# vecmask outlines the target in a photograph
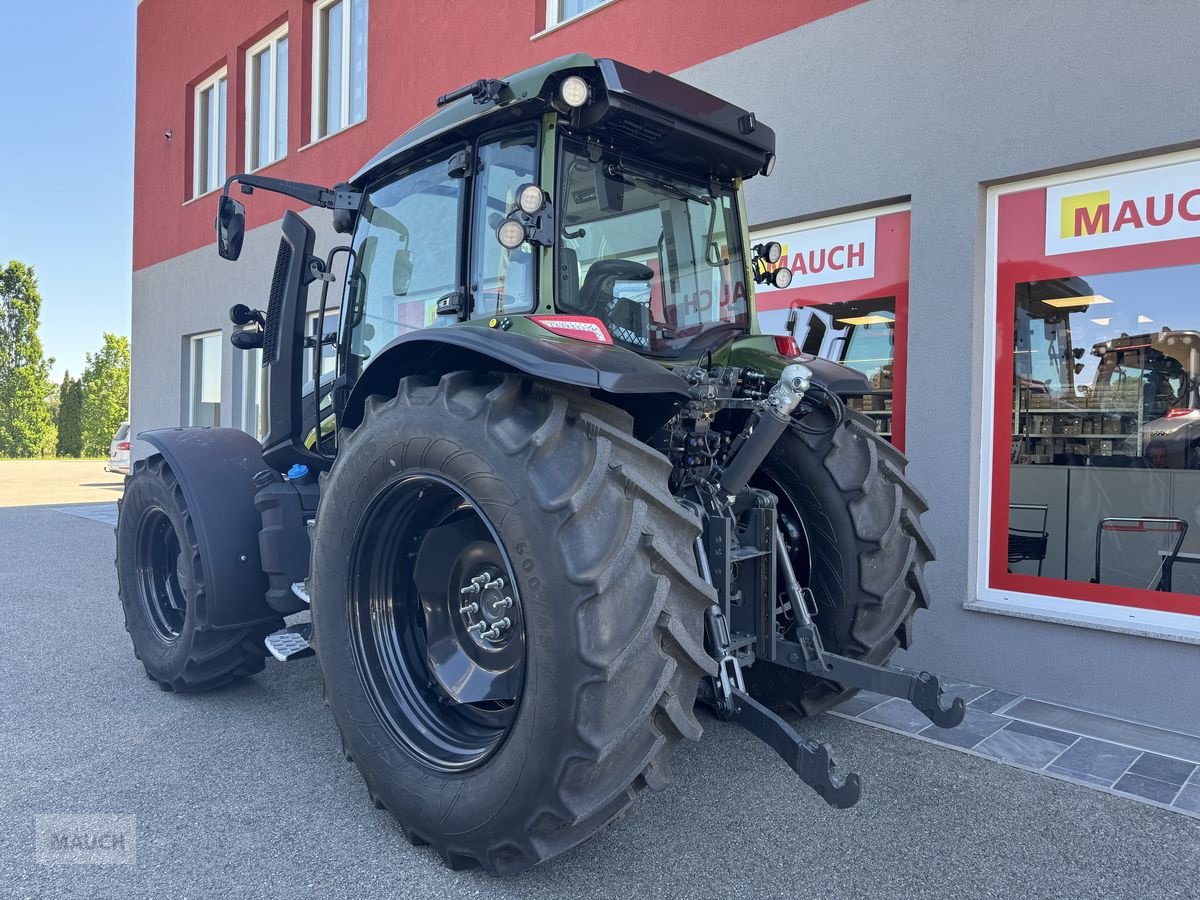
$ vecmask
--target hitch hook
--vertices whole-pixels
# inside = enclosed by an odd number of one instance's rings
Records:
[[[805,739],[780,717],[739,688],[733,688],[731,697],[733,710],[732,719],[770,746],[797,775],[831,806],[840,809],[849,808],[858,802],[861,792],[861,782],[858,773],[839,775],[832,759],[829,745]]]

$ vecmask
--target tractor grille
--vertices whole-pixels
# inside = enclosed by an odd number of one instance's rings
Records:
[[[282,326],[281,317],[287,283],[287,278],[293,252],[290,243],[286,240],[281,240],[271,284],[263,338],[263,366],[278,362],[280,335]]]

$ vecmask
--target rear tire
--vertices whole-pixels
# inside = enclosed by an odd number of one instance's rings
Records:
[[[392,812],[413,844],[431,844],[451,868],[478,865],[495,874],[520,871],[579,844],[621,813],[641,789],[666,785],[669,757],[681,737],[699,739],[702,729],[692,712],[699,681],[716,668],[703,648],[703,612],[713,601],[713,591],[697,577],[692,547],[700,522],[674,501],[667,488],[668,460],[630,436],[631,418],[607,404],[514,375],[486,376],[459,371],[439,379],[405,378],[394,398],[372,397],[360,428],[342,436],[338,460],[326,478],[314,532],[312,582],[314,636],[327,694],[347,755],[359,767],[372,802]],[[372,642],[362,638],[363,604],[370,604],[371,619],[401,620],[410,635],[426,629],[434,599],[460,614],[458,580],[431,594],[421,563],[426,536],[413,535],[408,555],[387,551],[375,524],[393,502],[401,514],[430,495],[410,491],[415,483],[452,499],[456,491],[486,525],[445,570],[458,571],[460,558],[478,544],[494,544],[495,575],[514,575],[516,607],[524,635],[523,685],[500,721],[503,733],[473,755],[431,755],[421,733],[456,738],[456,716],[476,724],[497,710],[449,697],[433,662],[409,655],[381,681]],[[382,553],[391,553],[392,579],[366,577]],[[418,734],[396,719],[403,708],[428,726]],[[423,665],[430,676],[425,684],[406,675]],[[436,549],[454,538],[439,524]],[[394,584],[388,597],[362,585]],[[390,697],[380,685],[399,685]]]
[[[134,463],[119,505],[116,566],[126,629],[132,638],[135,654],[144,666],[147,675],[165,691],[196,692],[220,687],[263,670],[265,660],[264,637],[283,625],[283,620],[234,629],[212,629],[201,625],[208,602],[201,553],[191,515],[178,480],[160,454]]]
[[[818,604],[817,624],[826,650],[882,665],[898,647],[909,646],[912,615],[930,601],[922,570],[933,558],[933,550],[918,521],[928,505],[904,475],[905,459],[902,453],[875,433],[870,419],[846,408],[840,422],[819,434],[821,412],[805,418],[806,430],[794,424],[780,440],[754,480],[756,485],[774,491],[780,499],[780,518],[800,582],[812,588]],[[776,664],[757,662],[745,672],[748,689],[761,702],[811,717],[854,695],[858,691]]]

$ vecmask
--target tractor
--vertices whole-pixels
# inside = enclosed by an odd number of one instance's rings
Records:
[[[245,239],[245,208],[229,189],[274,191],[330,213],[337,246],[319,256],[313,228],[297,212],[286,212],[265,310],[233,306],[233,345],[262,351],[269,426],[261,442],[236,429],[188,427],[149,431],[126,484],[117,527],[117,569],[126,625],[148,677],[165,691],[210,691],[262,670],[268,656],[287,662],[315,655],[345,756],[360,770],[371,803],[394,814],[411,843],[432,845],[448,866],[516,873],[580,844],[622,814],[641,790],[666,786],[674,747],[702,736],[698,705],[760,737],[834,808],[858,801],[860,777],[837,771],[827,745],[803,738],[792,725],[866,689],[905,699],[943,728],[963,720],[962,698],[946,704],[937,676],[885,666],[894,649],[910,645],[912,616],[929,601],[923,570],[934,554],[919,521],[927,505],[905,476],[905,459],[839,398],[866,391],[864,376],[827,360],[784,354],[785,340],[756,330],[755,284],[787,285],[778,243],[750,244],[741,184],[774,168],[775,133],[748,111],[659,73],[580,53],[500,79],[482,78],[437,99],[437,111],[384,149],[353,177],[330,188],[244,173],[229,177],[217,202],[217,252],[234,261]]]

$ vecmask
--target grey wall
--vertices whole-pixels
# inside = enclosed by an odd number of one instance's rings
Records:
[[[238,427],[243,419],[239,391],[244,355],[228,342],[234,328],[228,318],[228,308],[239,302],[265,310],[280,234],[277,221],[247,232],[241,257],[235,264],[218,258],[214,243],[139,271],[133,274],[131,420],[134,433],[186,424],[187,336],[220,329],[222,333],[222,377],[221,426]],[[336,237],[330,226],[328,212],[310,210],[303,214],[317,232],[317,251],[323,255]],[[330,307],[340,305],[340,282],[330,288]],[[134,458],[142,457],[150,448],[143,442],[134,446]],[[310,308],[315,308],[319,298],[319,286],[310,289]],[[215,197],[201,201],[216,205]]]
[[[876,0],[683,72],[681,77],[757,112],[778,133],[779,161],[774,176],[748,182],[748,206],[756,226],[911,196],[912,222],[907,435],[910,473],[932,504],[927,520],[940,560],[927,572],[937,607],[916,620],[916,644],[904,662],[1117,715],[1200,732],[1200,647],[966,610],[975,589],[982,386],[985,188],[989,183],[1200,143],[1200,93],[1196,89],[1195,49],[1200,42],[1200,7],[1192,0],[1130,4],[1121,0],[1005,0]]]
[[[866,4],[683,72],[682,77],[750,108],[779,133],[780,159],[774,177],[748,182],[753,224],[761,225],[912,197],[912,227],[908,394],[910,473],[931,501],[927,522],[940,556],[928,573],[937,607],[919,617],[909,664],[1122,716],[1200,732],[1200,647],[966,610],[961,604],[973,598],[978,515],[983,319],[985,185],[1200,142],[1200,92],[1196,91],[1195,49],[1200,43],[1200,9],[1194,0],[1130,4],[1124,0],[874,0]],[[249,233],[241,263],[227,264],[209,246],[134,274],[132,419],[135,430],[180,423],[181,336],[218,327],[230,334],[225,312],[234,301],[264,306],[279,232],[273,224]],[[223,418],[236,415],[233,349],[225,343]],[[313,225],[326,228],[325,215],[311,214]]]

